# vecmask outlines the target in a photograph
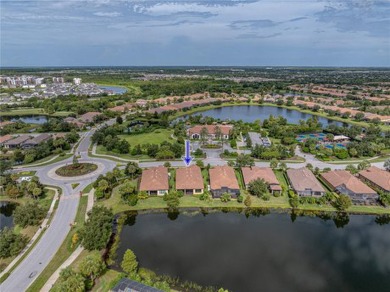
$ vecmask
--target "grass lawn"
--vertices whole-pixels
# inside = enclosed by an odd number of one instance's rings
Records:
[[[76,187],[80,184],[78,183],[73,183],[72,185],[71,183],[72,189],[78,188]]]
[[[137,155],[133,156],[130,154],[122,154],[116,153],[109,151],[107,151],[105,147],[101,145],[98,145],[96,149],[96,154],[106,155],[115,156],[119,158],[121,158],[131,160],[151,160],[149,156],[145,155]],[[118,159],[110,158],[110,159],[118,162],[125,163],[124,161]],[[93,158],[93,155],[89,155],[92,156]]]
[[[40,108],[23,108],[21,109],[16,109],[8,111],[2,111],[1,114],[3,116],[12,116],[35,115],[47,115],[47,113],[45,113],[44,109]],[[56,112],[50,116],[56,116],[61,117],[68,116],[73,112],[62,111],[58,111],[60,112]]]
[[[149,133],[140,134],[134,135],[120,135],[119,138],[123,138],[129,142],[131,146],[134,146],[140,144],[144,144],[148,143],[153,144],[159,144],[165,141],[171,142],[175,141],[171,136],[173,133],[173,131],[169,129],[159,129]]]
[[[22,167],[21,166],[25,167],[32,166],[38,164],[41,166],[52,164],[66,159],[73,156],[73,154],[66,154],[62,156],[59,155],[59,156],[54,159],[50,161],[53,157],[57,156],[57,154],[53,154],[55,155],[51,155],[39,160],[33,162],[28,164],[18,165],[18,167]]]
[[[83,194],[88,193],[92,190],[93,186],[93,183],[92,183],[88,185],[82,190],[82,192]]]
[[[73,228],[68,234],[64,241],[50,262],[38,277],[27,290],[27,291],[31,292],[40,291],[40,290],[51,276],[60,266],[72,253],[77,247],[71,247],[72,236],[83,226],[87,205],[88,199],[87,195],[80,198],[78,209],[76,216],[75,221],[77,227]]]

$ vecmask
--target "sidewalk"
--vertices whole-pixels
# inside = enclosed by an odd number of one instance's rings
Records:
[[[91,154],[97,157],[107,158],[112,159],[119,160],[125,162],[134,162],[139,163],[139,160],[135,160],[122,158],[110,155],[102,154],[97,154],[96,151],[96,143],[92,148],[92,152]]]
[[[55,204],[58,199],[58,190],[54,188],[49,188],[49,187],[46,189],[54,190],[55,192],[53,199],[48,212],[45,218],[40,227],[34,235],[26,246],[18,256],[0,273],[0,277],[1,277],[13,268],[24,255],[28,252],[30,248],[39,237],[40,235],[48,226],[47,224],[51,217],[52,213],[53,213]]]
[[[77,248],[61,266],[54,272],[46,283],[40,291],[41,292],[49,292],[58,279],[61,271],[73,263],[81,253],[84,249],[80,244]],[[94,194],[95,190],[93,188],[88,194],[88,201],[86,210],[85,219],[86,221],[88,218],[88,212],[92,209],[94,202]]]

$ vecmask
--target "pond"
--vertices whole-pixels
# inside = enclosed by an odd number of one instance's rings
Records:
[[[191,115],[199,115],[211,117],[218,119],[224,120],[228,119],[235,120],[241,120],[245,122],[252,122],[259,119],[261,120],[268,119],[270,115],[276,116],[282,116],[287,119],[287,122],[291,124],[298,124],[300,120],[306,120],[314,115],[306,113],[299,112],[300,111],[283,108],[270,106],[264,106],[244,105],[242,106],[230,106],[217,108],[195,113]],[[326,127],[331,124],[334,124],[338,126],[348,126],[348,124],[332,120],[322,117],[317,116],[320,123],[322,123],[323,127]]]
[[[11,116],[10,119],[12,121],[17,121],[19,120],[25,122],[23,123],[32,124],[43,124],[47,122],[48,121],[48,117],[44,115],[28,115],[24,116]]]
[[[297,217],[294,222],[292,215],[272,213],[265,216],[258,214],[247,218],[244,214],[216,212],[205,215],[179,215],[176,220],[169,219],[166,214],[146,214],[129,217],[120,237],[121,242],[118,251],[118,262],[122,261],[125,250],[129,248],[136,254],[141,266],[152,270],[159,274],[175,276],[206,286],[224,287],[230,291],[254,292],[263,291],[389,291],[390,283],[390,224],[378,225],[374,216],[355,215],[337,220],[314,217]]]
[[[17,206],[17,204],[16,203],[0,201],[0,230],[1,230],[5,227],[13,227],[13,216],[12,216],[14,211]]]
[[[122,94],[126,92],[127,90],[126,88],[117,86],[99,86],[99,88],[106,90],[111,91],[116,94]]]

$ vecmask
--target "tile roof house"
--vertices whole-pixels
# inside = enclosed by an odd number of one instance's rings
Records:
[[[154,167],[144,170],[141,177],[140,187],[140,191],[144,191],[151,195],[163,195],[167,193],[169,189],[169,183],[168,168],[161,166],[157,166],[159,167]]]
[[[322,196],[326,193],[325,190],[320,183],[316,178],[312,172],[307,168],[303,167],[298,169],[287,169],[287,176],[290,184],[294,191],[300,196],[318,196],[316,197]]]
[[[335,170],[320,174],[322,178],[325,182],[333,191],[350,196],[353,202],[372,202],[376,201],[379,197],[377,193],[357,178],[351,174],[347,171],[343,170]]]
[[[259,167],[253,166],[255,167],[244,167],[241,169],[242,171],[244,182],[247,189],[249,184],[249,183],[254,180],[259,179],[263,179],[269,186],[271,193],[277,192],[281,192],[283,190],[282,189],[279,182],[276,177],[272,169],[268,167]]]
[[[204,190],[204,185],[203,178],[201,172],[201,168],[196,165],[190,165],[192,166],[181,168],[176,169],[176,190],[185,192],[183,194],[202,194]]]
[[[220,197],[222,194],[227,193],[231,194],[233,196],[239,196],[240,190],[236,176],[233,168],[229,166],[217,166],[209,170],[210,182],[210,190],[214,198],[215,197]]]
[[[84,114],[79,117],[79,121],[84,122],[82,123],[86,123],[93,122],[95,117],[103,114],[99,112],[88,112]]]
[[[367,183],[371,186],[387,193],[390,193],[390,172],[386,171],[374,166],[372,166],[367,169],[359,172],[359,178]]]
[[[15,122],[9,121],[2,121],[4,122],[0,122],[0,129],[2,129],[6,126],[11,124],[15,124]]]
[[[22,148],[27,149],[32,148],[37,146],[41,143],[45,142],[52,138],[50,134],[44,133],[43,133],[26,141],[21,144]]]
[[[6,141],[13,139],[13,136],[12,136],[8,134],[8,135],[1,136],[0,139],[0,146],[3,146]]]
[[[189,128],[187,131],[188,136],[192,139],[200,139],[202,130],[204,127],[207,131],[209,140],[210,139],[216,139],[216,134],[218,127],[221,131],[222,137],[225,139],[229,139],[231,130],[233,129],[233,125],[196,125],[196,126]]]
[[[72,117],[68,117],[64,119],[64,122],[68,122],[66,123],[72,124],[78,127],[78,128],[82,128],[86,125],[84,123],[77,120],[76,118]]]
[[[4,143],[4,147],[7,149],[14,149],[19,147],[26,141],[30,139],[30,136],[28,135],[22,135],[10,140],[9,140]]]

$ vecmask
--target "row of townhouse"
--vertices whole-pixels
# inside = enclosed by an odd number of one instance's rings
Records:
[[[390,173],[375,167],[372,167],[366,170],[360,171],[358,178],[344,170],[336,170],[327,172],[321,174],[321,179],[332,191],[350,196],[354,203],[376,202],[379,197],[378,193],[373,189],[379,189],[388,193],[390,192]],[[288,169],[286,174],[291,187],[300,197],[321,197],[327,192],[322,184],[309,169],[304,167],[296,169]],[[209,170],[209,184],[208,186],[211,193],[214,198],[219,198],[222,194],[227,193],[236,198],[240,193],[240,188],[234,168],[227,166],[217,166]],[[205,184],[200,167],[193,165],[189,167],[179,168],[176,171],[175,184],[175,189],[182,192],[187,195],[203,194],[205,188]],[[143,171],[140,183],[140,191],[144,191],[150,195],[165,195],[169,190],[169,173],[167,168],[162,166],[158,166]],[[282,192],[282,188],[272,169],[268,167],[257,167],[241,167],[244,186],[248,188],[250,182],[258,179],[262,179],[266,182],[271,193],[278,193]],[[366,185],[363,180],[370,185]]]
[[[23,135],[18,136],[6,135],[0,137],[0,147],[3,147],[7,149],[17,149],[15,148],[29,149],[33,148],[37,146],[41,143],[45,142],[52,138],[53,138],[51,134],[44,133],[37,136]]]
[[[234,169],[228,166],[217,166],[209,170],[209,188],[213,197],[217,198],[226,192],[236,198],[240,193],[240,187]],[[176,169],[176,178],[175,189],[182,192],[187,195],[201,194],[204,192],[205,184],[200,168],[195,165],[183,168]],[[169,190],[169,173],[167,168],[161,166],[148,169],[143,171],[140,183],[140,191],[144,191],[151,195],[165,195]],[[243,167],[242,172],[246,189],[250,182],[257,179],[263,179],[268,183],[271,193],[283,191],[280,184],[271,168],[250,167]]]
[[[323,173],[320,176],[325,185],[331,189],[332,191],[350,196],[352,202],[357,203],[375,202],[378,200],[379,196],[376,190],[382,191],[386,193],[390,193],[390,172],[381,169],[374,166],[362,171],[356,176],[344,170],[335,170]],[[287,170],[287,175],[291,188],[300,196],[310,196],[319,197],[324,195],[326,191],[322,185],[308,168],[300,168],[298,169],[291,169]]]

